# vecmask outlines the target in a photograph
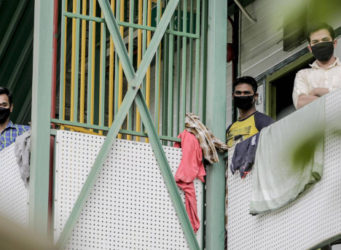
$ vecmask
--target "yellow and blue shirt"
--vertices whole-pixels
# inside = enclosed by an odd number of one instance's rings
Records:
[[[30,129],[30,127],[25,125],[22,125],[14,124],[10,121],[6,127],[0,134],[0,151],[5,148],[12,144],[16,139],[17,137]]]
[[[269,125],[274,122],[272,118],[264,114],[257,111],[256,112],[249,116],[241,120],[238,120],[230,125],[227,129],[226,132],[227,143],[228,147],[232,147],[237,143],[246,139],[256,134],[261,131],[261,129]]]

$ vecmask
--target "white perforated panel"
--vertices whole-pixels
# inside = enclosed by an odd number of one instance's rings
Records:
[[[18,167],[14,153],[14,143],[8,147],[0,151],[0,168],[1,172],[0,177],[0,213],[4,215],[10,219],[18,223],[23,225],[27,225],[28,221],[28,190],[25,188],[24,183],[20,176],[19,167]]]
[[[158,166],[152,151],[150,144],[123,140],[116,140],[103,169],[84,208],[67,247],[69,249],[188,249],[186,240],[172,204]],[[57,131],[55,186],[55,240],[57,240],[70,213],[73,205],[100,148],[105,137],[65,131]],[[181,150],[171,147],[163,147],[174,175],[181,158]],[[202,218],[202,195],[203,191],[202,184],[197,180],[195,184],[198,202],[198,210],[200,218]],[[202,225],[200,231],[196,234],[200,245],[202,240]]]
[[[233,250],[238,249],[307,249],[341,233],[341,137],[327,131],[327,135],[325,141],[325,147],[324,172],[321,181],[315,184],[310,190],[297,200],[285,207],[275,212],[257,216],[251,216],[248,211],[252,188],[250,175],[242,180],[236,173],[233,177],[229,170],[228,185],[229,190],[228,205],[228,248]],[[341,107],[341,92],[339,91],[326,96],[326,118],[327,124],[331,124],[332,120],[337,120],[340,125]]]

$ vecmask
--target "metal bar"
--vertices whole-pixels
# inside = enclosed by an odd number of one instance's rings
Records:
[[[80,48],[79,50],[80,44],[80,21],[78,18],[76,21],[76,44],[75,51],[76,49],[75,58],[75,68],[74,91],[74,108],[73,106],[74,112],[74,120],[77,120],[78,118],[78,109],[79,89],[79,56]],[[81,0],[77,0],[77,7],[76,12],[80,12],[80,11],[81,3],[80,5]]]
[[[109,41],[110,39],[109,46],[109,88],[108,107],[108,126],[110,127],[112,124],[114,112],[114,47],[113,40],[110,36]],[[114,14],[115,12],[115,0],[111,0],[111,9]]]
[[[76,48],[75,50],[76,38],[76,31],[75,33],[76,25],[76,20],[78,19],[72,19],[72,32],[71,36],[72,41],[71,50],[71,80],[70,93],[70,119],[71,121],[75,121],[74,118],[74,93],[75,85],[74,87],[75,81],[75,54]],[[77,1],[78,0],[72,0],[72,9],[73,13],[76,13]]]
[[[159,127],[160,107],[160,76],[161,56],[161,48],[160,46],[157,50],[156,54],[155,65],[155,106],[154,110],[155,114],[154,120],[155,126],[157,130],[157,133],[159,133]],[[161,15],[161,0],[157,0],[157,11],[156,24],[158,25],[160,21]]]
[[[188,61],[189,69],[188,77],[189,87],[189,108],[190,112],[193,112],[193,69],[192,65],[193,59],[193,40],[191,39],[189,39],[189,57],[188,55],[189,63]],[[192,33],[193,31],[193,1],[195,0],[189,0],[190,2],[190,9],[189,13],[190,17],[190,21],[189,32]]]
[[[61,52],[60,59],[60,72],[59,101],[59,118],[64,120],[65,118],[65,82],[66,62],[66,57],[67,47],[66,49],[67,41],[67,19],[62,16],[61,19],[61,43],[60,54]],[[67,10],[67,2],[69,1],[62,1],[62,4],[61,9],[63,10]]]
[[[119,108],[119,101],[118,97],[119,89],[119,77],[118,79],[119,71],[119,66],[118,68],[119,62],[119,56],[117,52],[117,47],[114,40],[115,50],[115,81],[114,90],[115,98],[114,96],[115,101],[114,106],[114,120],[118,112]],[[119,20],[120,14],[120,0],[117,0],[116,3],[116,20]],[[113,35],[109,36],[113,39]],[[119,29],[117,26],[117,31],[119,31]]]
[[[168,43],[169,39],[167,33],[164,37],[163,42],[163,47],[162,74],[162,135],[167,135],[168,121],[167,123],[168,109],[168,58],[169,54]],[[167,145],[165,141],[163,145]]]
[[[202,113],[201,115],[203,123],[206,123],[206,109],[205,109],[207,101],[206,100],[207,80],[207,45],[208,35],[207,31],[208,27],[208,0],[203,0],[202,15],[201,39],[201,70],[202,74],[201,78],[202,84]]]
[[[65,245],[72,230],[78,219],[82,209],[89,195],[106,158],[115,140],[121,126],[134,100],[142,82],[141,77],[143,79],[146,73],[145,67],[139,69],[135,75],[132,65],[123,65],[128,67],[124,68],[127,73],[128,82],[135,81],[139,84],[137,86],[130,84],[127,92],[121,106],[101,148],[92,167],[87,179],[84,184],[70,215],[60,236],[57,242],[57,246],[61,248]],[[98,0],[104,15],[109,31],[114,40],[115,46],[117,46],[117,52],[123,59],[129,57],[125,48],[120,47],[123,43],[122,37],[120,36],[119,29],[110,7],[109,3],[105,0]],[[150,64],[152,58],[156,51],[168,24],[179,1],[175,0],[170,2],[160,23],[164,23],[158,27],[151,42],[153,45],[148,48],[146,54],[146,61],[143,63]]]
[[[121,62],[123,58],[119,57],[120,61],[119,59],[118,76],[118,109],[121,106],[123,98],[123,76],[124,78],[122,64]],[[123,21],[124,21],[124,16],[125,0],[121,0],[119,1],[119,5],[120,5],[118,9],[119,11],[119,16],[117,16],[117,19]],[[123,38],[124,36],[124,27],[122,26],[120,27],[119,28],[121,37]],[[121,139],[121,135],[120,134],[118,138]],[[126,52],[126,47],[125,50]],[[130,65],[130,60],[129,63]],[[127,54],[126,55],[127,57]]]
[[[143,12],[142,23],[145,27],[147,25],[147,21],[148,5],[148,0],[143,0]],[[147,47],[147,32],[146,30],[142,30],[142,54],[144,55],[146,51]],[[146,76],[143,80],[142,87],[142,91],[144,96],[146,96]],[[141,131],[144,131],[144,127],[142,121],[141,124]],[[147,70],[147,73],[149,68],[150,70],[150,65]]]
[[[131,27],[129,27],[129,36],[128,47],[130,63],[133,65],[134,51],[134,29]],[[130,23],[134,23],[134,19],[135,5],[134,6],[135,1],[134,0],[130,0],[129,17],[129,21]],[[133,113],[132,108],[130,108],[128,113],[127,128],[128,130],[132,130]],[[132,140],[131,135],[128,135],[127,138],[128,140]]]
[[[208,49],[210,52],[207,58],[207,76],[211,83],[206,93],[207,99],[207,119],[206,123],[216,137],[223,141],[225,140],[226,108],[226,67],[227,11],[227,6],[226,2],[219,0],[210,0],[208,11]],[[206,245],[207,249],[224,250],[224,238],[225,224],[223,219],[225,215],[225,166],[223,157],[219,154],[219,163],[207,168],[206,189]]]
[[[83,133],[98,134],[91,131],[90,130],[86,131],[84,130],[91,129],[106,131],[109,131],[109,127],[102,126],[96,125],[85,124],[77,122],[63,121],[56,119],[50,119],[53,124],[65,126],[83,128]],[[148,134],[144,132],[137,132],[133,130],[127,130],[121,129],[120,128],[119,133],[129,135],[135,136],[146,137],[148,136]],[[164,136],[160,136],[158,137],[162,140],[177,142],[181,142],[181,139],[180,139],[176,137]]]
[[[151,87],[151,67],[149,66],[147,71],[146,74],[146,102],[149,109],[150,107]],[[152,10],[152,0],[148,0],[148,7],[147,16],[148,14],[147,21],[147,26],[151,26]],[[147,31],[147,48],[149,47],[151,39],[151,31]],[[148,137],[146,140],[147,144],[149,141]]]
[[[71,61],[71,92],[70,96],[71,100],[70,105],[70,120],[75,121],[77,120],[77,116],[78,102],[77,103],[78,95],[78,74],[79,52],[79,19],[73,19],[72,22],[72,45],[71,52],[72,50]],[[74,0],[73,1],[73,13],[77,13],[79,10],[80,5],[80,1]]]
[[[92,124],[93,124],[94,120],[94,92],[95,70],[95,56],[96,30],[96,26],[95,22],[93,22],[89,24],[89,39],[88,50],[89,48],[88,55],[88,81],[87,114],[87,123]],[[90,0],[90,4],[89,13],[92,13],[95,17],[96,13],[96,0]]]
[[[80,113],[80,123],[84,123],[85,100],[85,77],[86,71],[85,73],[86,55],[86,27],[87,23],[86,20],[82,20],[82,31],[81,36],[82,34],[81,43],[81,65],[80,84],[80,109],[79,107]],[[86,16],[87,6],[87,0],[82,0],[82,14]]]
[[[199,107],[200,83],[200,39],[196,39],[195,44],[195,105],[194,110],[195,114],[199,114]],[[200,34],[200,10],[201,6],[200,5],[201,1],[200,0],[196,0],[196,21],[195,30],[198,35]]]
[[[53,53],[52,49],[53,39],[53,1],[35,0],[34,23],[34,34],[33,57],[32,102],[32,125],[31,130],[32,136],[31,144],[32,152],[31,150],[29,205],[29,224],[32,229],[42,235],[47,236],[48,232],[48,205],[49,183],[50,140],[51,101],[52,65],[52,58]]]
[[[153,27],[148,25],[146,26],[144,25],[121,21],[117,21],[118,25],[121,26],[129,28],[139,29],[149,31],[156,31],[156,27]],[[75,18],[84,19],[90,21],[99,22],[104,22],[104,19],[102,18],[84,15],[71,13],[72,12],[63,12],[63,15],[71,18]],[[196,34],[189,33],[187,32],[177,31],[169,29],[165,31],[168,34],[172,34],[176,36],[183,36],[189,38],[197,39],[201,37]]]
[[[199,249],[198,243],[197,241],[190,222],[185,209],[172,173],[171,172],[168,162],[161,144],[157,134],[151,117],[142,94],[140,90],[135,99],[135,102],[139,108],[141,113],[141,117],[146,128],[155,157],[158,162],[160,170],[172,201],[176,212],[180,221],[186,238],[190,249]]]
[[[100,126],[104,126],[105,116],[105,95],[106,85],[105,87],[106,81],[106,50],[107,52],[106,43],[106,27],[104,23],[102,23],[101,26],[101,44],[100,48],[101,52],[100,59],[100,87],[99,96],[100,94],[99,101],[100,102],[99,109],[99,124]]]
[[[114,46],[115,44],[116,51],[122,64],[123,69],[128,82],[131,82],[134,78],[134,69],[130,62],[129,56],[123,40],[121,35],[117,37],[117,34],[120,34],[119,29],[117,22],[114,21],[115,19],[111,10],[110,7],[109,3],[105,0],[98,0],[99,3],[102,8],[103,13],[109,30],[111,35],[113,38]],[[117,8],[116,10],[116,14],[118,12]],[[115,33],[115,36],[112,35]]]
[[[87,15],[83,14],[72,13],[67,11],[65,11],[64,10],[63,15],[70,18],[80,19],[90,21],[101,23],[104,23],[104,19],[100,17],[92,16]]]
[[[92,49],[93,27],[93,23],[89,21],[88,41],[88,58],[87,81],[87,123],[90,124],[91,122],[91,90],[92,68]],[[93,12],[93,0],[89,0],[89,14],[92,14]]]
[[[173,116],[174,118],[173,109],[173,93],[174,83],[173,85],[174,77],[173,71],[174,61],[174,35],[170,33],[169,38],[169,51],[168,76],[168,105],[167,103],[168,110],[167,115],[168,113],[167,122],[168,122],[167,127],[167,135],[172,137],[173,133]],[[173,29],[174,27],[174,19],[173,17],[170,24],[170,28]]]
[[[177,38],[177,64],[176,68],[177,82],[176,81],[177,91],[176,98],[177,108],[176,115],[177,119],[177,123],[176,134],[179,134],[180,132],[180,107],[181,87],[181,74],[180,68],[181,60],[180,62],[181,55],[180,57],[181,45],[180,47],[181,42],[181,38],[179,35]],[[180,32],[181,17],[180,19],[181,13],[180,5],[179,4],[177,11],[177,17],[178,15],[177,24],[178,29]]]
[[[181,83],[181,93],[182,101],[181,99],[182,108],[180,130],[182,131],[184,128],[186,109],[186,101],[187,97],[186,96],[187,92],[186,94],[187,67],[187,40],[184,36],[182,39],[182,68],[181,72],[182,76]],[[187,31],[187,0],[183,0],[183,14],[182,12],[183,19],[183,23],[182,27],[183,31]]]
[[[142,58],[142,30],[140,29],[138,29],[137,40],[137,69],[140,66]],[[143,10],[143,4],[142,0],[138,0],[138,24],[142,26],[143,16],[142,18]],[[137,132],[140,132],[141,130],[141,122],[139,110],[136,107],[136,112],[135,117],[136,119],[135,124],[135,128]],[[140,137],[136,137],[136,141],[140,141]]]

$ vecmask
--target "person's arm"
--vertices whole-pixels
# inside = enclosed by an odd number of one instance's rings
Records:
[[[329,93],[329,89],[327,88],[314,88],[309,94],[313,96],[320,97],[324,95]]]
[[[297,104],[296,108],[298,109],[312,102],[318,98],[318,96],[312,95],[301,94],[298,98]]]
[[[311,74],[309,70],[304,69],[297,72],[295,79],[293,93],[293,103],[296,109],[298,109],[308,104],[316,99],[317,97],[312,89],[308,79],[308,75]]]
[[[317,99],[317,98],[329,93],[329,89],[325,88],[315,88],[307,95],[303,94],[298,97],[297,105],[297,109],[298,109],[308,104]]]

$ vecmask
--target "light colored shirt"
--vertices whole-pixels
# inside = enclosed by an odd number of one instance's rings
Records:
[[[333,90],[341,88],[341,63],[339,59],[340,58],[336,58],[335,62],[325,69],[319,66],[316,61],[310,65],[312,67],[307,69],[303,69],[297,72],[294,84],[294,88],[292,98],[293,96],[293,102],[295,107],[297,108],[298,98],[301,94],[309,95],[312,90],[316,88],[325,88],[329,89],[329,92],[333,91]]]

